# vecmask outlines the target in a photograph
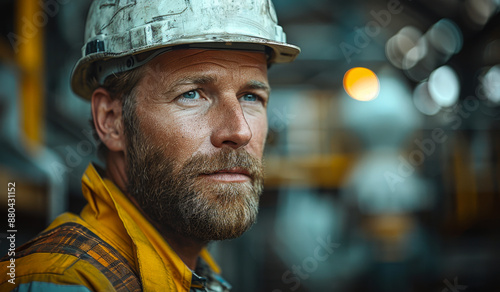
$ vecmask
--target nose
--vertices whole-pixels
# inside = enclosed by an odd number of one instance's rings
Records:
[[[229,147],[236,149],[246,146],[252,137],[252,132],[244,115],[243,109],[237,99],[229,103],[220,104],[215,115],[215,119],[217,120],[217,125],[212,132],[211,141],[212,145],[218,148]]]

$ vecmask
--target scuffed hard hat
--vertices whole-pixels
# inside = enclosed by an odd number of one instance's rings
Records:
[[[286,43],[286,35],[278,24],[272,0],[95,0],[90,8],[86,24],[85,43],[82,49],[82,56],[74,68],[71,79],[71,87],[76,94],[86,99],[90,99],[93,89],[89,87],[89,78],[95,78],[102,84],[106,77],[112,74],[126,71],[142,65],[163,52],[180,47],[189,48],[252,50],[268,51],[268,63],[284,63],[293,61],[300,52],[298,47]],[[152,51],[145,59],[140,53]]]

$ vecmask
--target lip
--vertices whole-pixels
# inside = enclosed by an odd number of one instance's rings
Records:
[[[250,176],[248,171],[246,169],[239,167],[232,167],[234,168],[220,170],[213,173],[223,173],[236,174],[240,174],[248,176]]]
[[[227,182],[244,182],[248,181],[252,178],[251,177],[249,173],[246,169],[239,167],[236,167],[228,169],[223,169],[216,171],[212,173],[204,174],[202,176],[213,180]]]

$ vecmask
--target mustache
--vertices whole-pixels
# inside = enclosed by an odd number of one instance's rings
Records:
[[[187,174],[193,178],[203,174],[208,174],[230,169],[235,168],[240,168],[246,171],[252,179],[261,178],[263,175],[263,169],[261,160],[256,158],[250,154],[244,149],[239,149],[225,148],[212,154],[196,154],[186,161],[182,167],[182,173]]]

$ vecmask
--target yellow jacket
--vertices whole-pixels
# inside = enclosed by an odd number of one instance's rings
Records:
[[[45,232],[65,224],[81,226],[89,230],[117,251],[140,279],[143,291],[176,291],[180,292],[197,291],[200,281],[194,281],[193,277],[200,279],[195,273],[188,268],[157,231],[142,215],[126,196],[120,191],[112,181],[102,178],[91,163],[82,178],[82,192],[88,203],[81,212],[80,216],[70,213],[62,214],[47,228]],[[15,258],[15,280],[9,282],[10,277],[5,275],[10,272],[8,267],[13,257],[6,256],[0,264],[0,291],[10,291],[16,287],[18,291],[115,291],[112,284],[100,270],[90,263],[72,255],[58,253],[37,252]],[[211,272],[210,279],[217,278],[216,288],[208,291],[228,291],[230,286],[219,276],[220,270],[209,254],[204,248],[200,256],[205,265],[205,269]]]

